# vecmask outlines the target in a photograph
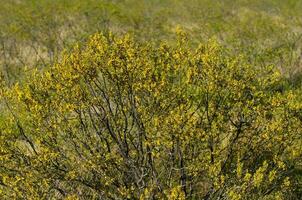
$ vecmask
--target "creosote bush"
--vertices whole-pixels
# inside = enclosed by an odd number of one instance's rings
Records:
[[[194,49],[189,48],[185,37],[181,36],[175,46],[162,43],[158,46],[134,41],[131,36],[116,37],[112,35],[106,37],[101,34],[92,35],[85,46],[76,46],[71,53],[64,54],[60,62],[41,72],[35,71],[29,74],[26,80],[9,88],[2,86],[0,106],[5,110],[0,117],[0,199],[271,199],[298,198],[301,193],[301,186],[297,172],[298,168],[297,163],[301,155],[301,106],[294,91],[280,91],[277,86],[282,84],[280,74],[272,67],[255,67],[248,64],[242,56],[233,57],[213,40]]]

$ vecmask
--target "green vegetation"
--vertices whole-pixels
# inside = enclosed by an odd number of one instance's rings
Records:
[[[233,0],[216,1],[208,0],[151,0],[147,1],[127,0],[108,1],[104,0],[23,0],[4,0],[0,8],[0,199],[220,199],[300,199],[302,195],[302,102],[301,94],[302,40],[302,2],[298,0],[267,0],[263,1]]]

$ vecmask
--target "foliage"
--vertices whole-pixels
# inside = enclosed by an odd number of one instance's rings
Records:
[[[94,34],[84,46],[78,45],[69,53],[63,54],[61,61],[42,72],[37,70],[29,73],[26,80],[9,87],[2,87],[2,104],[6,111],[1,114],[0,127],[1,138],[0,143],[0,198],[5,199],[273,199],[298,198],[301,194],[301,178],[299,174],[301,160],[301,104],[296,91],[282,89],[282,78],[279,72],[273,67],[250,65],[244,56],[231,56],[229,52],[213,40],[192,49],[185,34],[178,29],[179,38],[174,46],[163,42],[157,46],[147,42],[138,42],[128,35],[117,37],[112,35]]]

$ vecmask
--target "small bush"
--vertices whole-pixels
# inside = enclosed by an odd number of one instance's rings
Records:
[[[281,80],[280,74],[271,67],[254,67],[247,64],[242,56],[230,57],[226,51],[214,41],[199,45],[196,49],[189,48],[183,36],[178,39],[177,45],[173,46],[162,43],[158,46],[134,41],[131,36],[116,37],[111,34],[107,37],[97,33],[82,47],[76,46],[73,51],[62,56],[62,61],[43,72],[35,71],[27,76],[27,81],[17,84],[10,88],[2,87],[2,105],[6,108],[2,115],[0,127],[1,141],[0,196],[7,199],[69,199],[216,199],[220,198],[235,199],[247,199],[295,197],[295,188],[299,188],[296,177],[292,170],[301,153],[300,146],[301,119],[298,114],[302,107],[292,91],[281,92],[277,90],[270,90]]]

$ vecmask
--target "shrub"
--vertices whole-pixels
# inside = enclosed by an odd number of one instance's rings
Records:
[[[136,42],[128,35],[119,37],[96,34],[91,37],[85,46],[76,46],[71,53],[63,55],[61,61],[43,72],[34,72],[28,76],[27,81],[2,90],[2,103],[6,108],[2,115],[0,149],[1,154],[0,183],[0,194],[3,198],[46,199],[185,199],[247,199],[296,197],[297,179],[293,172],[300,155],[301,107],[293,91],[283,92],[275,88],[281,80],[278,72],[272,67],[254,67],[247,64],[242,56],[232,57],[214,41],[199,45],[197,49],[190,49],[184,36],[178,39],[177,45],[173,46],[162,43],[158,46]]]

